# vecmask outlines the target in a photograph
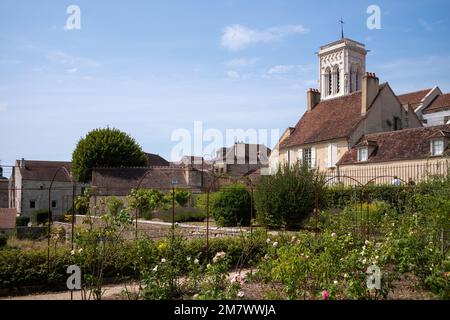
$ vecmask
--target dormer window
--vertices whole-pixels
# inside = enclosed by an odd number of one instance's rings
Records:
[[[433,139],[435,140],[431,140],[431,155],[434,156],[439,156],[443,155],[444,151],[444,140],[442,139]]]
[[[357,156],[358,162],[364,162],[368,161],[368,147],[362,147],[358,149]]]

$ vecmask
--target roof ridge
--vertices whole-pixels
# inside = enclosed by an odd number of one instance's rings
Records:
[[[410,91],[412,92],[403,93],[396,96],[404,96],[406,95],[419,93],[427,91],[430,91],[434,88],[426,88],[428,89],[423,89],[415,91]]]
[[[363,137],[367,137],[371,136],[387,134],[398,133],[403,133],[406,131],[410,131],[429,130],[439,130],[446,129],[446,128],[450,129],[450,125],[437,125],[439,126],[420,127],[411,128],[407,128],[400,130],[389,131],[381,132],[369,133],[363,136]]]

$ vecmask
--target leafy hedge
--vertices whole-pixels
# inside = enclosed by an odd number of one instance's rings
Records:
[[[50,276],[47,275],[47,249],[35,250],[1,249],[0,254],[0,289],[18,289],[29,286],[45,286],[49,288],[56,287],[64,288],[65,282],[67,278],[66,267],[72,263],[69,249],[61,249],[51,253],[51,261]],[[120,279],[135,277],[139,272],[139,265],[144,261],[147,266],[158,262],[163,258],[167,258],[171,254],[170,239],[165,239],[158,241],[154,241],[146,239],[139,242],[137,247],[135,242],[129,242],[116,252],[116,256],[109,265],[105,267],[104,277]],[[226,252],[233,267],[239,264],[256,262],[259,258],[265,254],[266,246],[263,235],[259,235],[255,232],[254,237],[210,239],[209,246],[210,258],[220,251]],[[207,263],[205,255],[205,239],[195,239],[179,242],[176,262],[184,269],[186,262],[186,257],[198,258],[203,263]],[[79,265],[83,270],[83,262]]]
[[[41,210],[37,210],[34,212],[33,213],[33,220],[37,225],[45,223],[48,221],[49,210],[47,209],[43,209]]]
[[[240,184],[233,184],[222,188],[219,192],[214,193],[210,195],[210,211],[216,222],[220,227],[245,226],[249,226],[251,219],[250,215],[251,213],[251,200],[250,193],[244,185]]]
[[[19,227],[23,227],[27,226],[30,221],[30,218],[29,217],[21,216],[16,218],[16,226]]]
[[[355,202],[385,202],[398,209],[403,209],[406,204],[412,204],[413,196],[418,194],[425,195],[441,195],[450,196],[450,179],[445,180],[436,180],[420,183],[414,186],[372,185],[366,186],[363,190],[361,187],[341,186],[331,186],[323,189],[320,196],[321,209],[338,208],[342,209]]]

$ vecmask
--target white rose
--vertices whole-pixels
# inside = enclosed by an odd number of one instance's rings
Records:
[[[166,261],[165,257],[164,259],[163,257],[161,260],[161,263],[165,263]]]
[[[274,249],[275,248],[278,246],[278,242],[274,242],[273,245]]]

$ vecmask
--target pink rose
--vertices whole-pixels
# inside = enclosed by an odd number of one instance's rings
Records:
[[[323,290],[325,291],[322,291],[322,298],[323,300],[327,300],[329,296],[329,294],[327,290]]]

